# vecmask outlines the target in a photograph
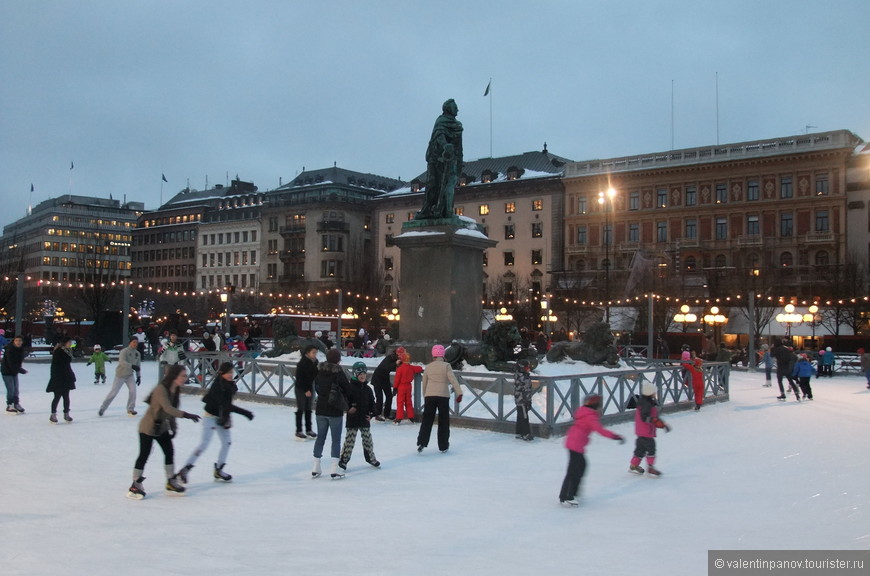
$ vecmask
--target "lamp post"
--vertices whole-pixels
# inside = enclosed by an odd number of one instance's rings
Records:
[[[720,328],[727,320],[724,315],[720,314],[719,308],[715,306],[710,308],[710,313],[703,317],[704,322],[714,327],[715,340],[717,345],[721,344],[720,333]]]
[[[784,313],[777,314],[776,321],[778,322],[786,328],[786,337],[790,342],[791,336],[791,331],[792,325],[797,325],[804,321],[804,317],[800,314],[796,314],[794,305],[788,303],[784,308]]]
[[[803,315],[803,322],[811,327],[813,344],[816,345],[815,338],[815,327],[820,324],[820,316],[818,316],[819,307],[813,303],[808,309],[808,313]]]
[[[502,306],[499,310],[495,317],[495,321],[509,321],[513,320],[513,315],[509,314],[506,308]]]
[[[598,202],[603,207],[605,218],[605,222],[603,238],[605,249],[605,320],[609,325],[610,321],[610,307],[609,303],[610,295],[610,252],[609,248],[612,237],[609,221],[609,212],[608,208],[612,208],[613,199],[616,193],[613,187],[608,187],[607,192],[599,192],[598,197]]]
[[[230,295],[228,291],[220,292],[220,299],[224,306],[224,311],[225,323],[224,330],[225,334],[230,334],[230,305],[229,303]]]
[[[674,321],[683,324],[683,333],[687,333],[687,324],[693,323],[697,320],[697,316],[693,313],[690,312],[690,307],[685,304],[680,307],[680,312],[674,315]]]

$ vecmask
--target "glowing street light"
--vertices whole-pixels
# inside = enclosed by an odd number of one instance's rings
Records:
[[[606,299],[605,304],[605,320],[609,325],[610,319],[610,308],[609,304],[610,296],[610,276],[609,271],[611,266],[610,257],[610,244],[612,241],[612,234],[610,228],[608,207],[612,211],[613,203],[613,199],[617,193],[611,185],[606,192],[599,192],[598,197],[598,203],[602,205],[605,217],[604,238],[603,238],[605,249],[605,295]]]
[[[693,323],[697,321],[697,316],[693,313],[690,312],[690,307],[685,304],[680,307],[680,312],[674,315],[674,321],[683,324],[683,332],[685,333],[687,330],[687,324]]]

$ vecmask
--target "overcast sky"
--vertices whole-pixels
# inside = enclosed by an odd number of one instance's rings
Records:
[[[318,1],[0,0],[0,225],[25,215],[33,183],[32,203],[69,193],[143,201],[150,210],[159,206],[162,173],[164,201],[188,184],[197,190],[239,176],[267,191],[304,170],[333,166],[408,180],[425,170],[424,152],[443,100],[455,98],[465,127],[465,159],[514,154],[548,147],[551,152],[577,161],[669,150],[676,149],[717,143],[717,72],[718,76],[718,140],[727,143],[836,129],[848,129],[870,139],[870,0],[598,1]],[[483,97],[491,77],[492,97]]]

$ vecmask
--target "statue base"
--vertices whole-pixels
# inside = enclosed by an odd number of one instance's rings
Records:
[[[483,281],[483,251],[498,244],[483,234],[481,226],[472,219],[452,218],[412,221],[403,224],[402,234],[393,239],[401,251],[400,287],[401,340],[419,346],[423,343],[449,345],[451,341],[479,341],[481,332]]]

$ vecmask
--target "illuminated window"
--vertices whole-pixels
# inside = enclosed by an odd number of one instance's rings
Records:
[[[539,199],[532,201],[532,210],[535,211],[539,211],[543,210],[543,200]]]
[[[543,236],[543,223],[539,222],[533,222],[531,226],[532,230],[532,238],[539,238]]]
[[[506,203],[505,204],[505,213],[515,213],[516,211],[516,207],[515,202],[508,202]]]
[[[387,213],[385,218],[386,224],[390,224],[394,223],[395,218],[395,214],[393,213]]]
[[[488,215],[489,213],[489,205],[487,204],[482,204],[480,205],[479,206],[479,215]]]

